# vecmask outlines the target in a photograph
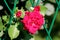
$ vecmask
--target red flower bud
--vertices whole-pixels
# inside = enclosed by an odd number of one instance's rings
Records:
[[[19,10],[16,14],[16,17],[20,18],[18,17],[20,17],[22,12],[20,11]]]

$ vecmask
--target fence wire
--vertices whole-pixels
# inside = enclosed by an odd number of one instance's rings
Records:
[[[57,0],[56,1],[57,6],[58,5],[55,12],[54,16],[51,23],[49,31],[46,27],[46,24],[44,24],[44,27],[47,33],[47,35],[46,40],[52,40],[51,36],[50,35],[54,24],[56,17],[58,13],[59,8],[60,10],[60,0],[59,1]],[[13,17],[14,11],[14,10],[16,7],[16,1],[17,1],[19,0],[15,0],[13,10],[11,10],[9,6],[6,1],[7,0],[4,0],[5,3],[11,14],[10,17],[11,15],[9,23],[10,25]],[[32,1],[34,0],[30,0],[30,1],[32,5],[32,7],[36,6],[34,5],[35,3]],[[37,0],[37,1],[36,5],[39,4],[40,0]]]

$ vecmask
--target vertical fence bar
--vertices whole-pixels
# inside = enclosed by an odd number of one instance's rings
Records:
[[[56,17],[57,16],[60,5],[60,0],[59,1],[58,3],[58,0],[55,1],[57,1],[57,5],[58,5],[55,13],[51,24],[50,27],[49,31],[48,29],[47,31],[46,26],[43,27],[45,28],[48,35],[46,38],[46,40],[49,40],[49,37],[50,39],[51,40],[53,39],[51,38],[50,37],[51,32],[55,21]]]

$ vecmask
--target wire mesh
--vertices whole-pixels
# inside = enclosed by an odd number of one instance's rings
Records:
[[[47,33],[47,35],[46,40],[52,40],[52,39],[51,35],[50,35],[53,28],[54,23],[57,15],[58,13],[59,8],[60,9],[60,0],[59,1],[57,0],[56,1],[57,5],[58,5],[56,9],[55,13],[50,26],[49,30],[46,28],[46,24],[44,24],[44,27]],[[7,0],[4,0],[5,3],[11,14],[10,17],[11,15],[9,22],[10,25],[13,18],[14,10],[16,7],[16,1],[17,1],[19,0],[15,0],[13,10],[11,10],[9,6],[6,1]],[[30,0],[30,1],[32,5],[33,8],[35,5],[34,6],[35,2],[34,4],[33,0]],[[36,4],[37,6],[39,4],[40,0],[38,0]]]

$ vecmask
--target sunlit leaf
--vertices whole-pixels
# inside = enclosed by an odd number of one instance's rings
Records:
[[[21,13],[21,18],[24,18],[25,14],[25,12],[23,8],[21,8],[22,14]]]
[[[14,11],[15,14],[18,10],[18,7],[16,7]]]
[[[29,10],[31,12],[35,9],[32,7],[30,7]]]
[[[7,16],[2,16],[2,18],[5,22],[7,20]]]
[[[24,6],[28,9],[33,6],[31,4],[30,1],[31,0],[29,0],[26,2],[26,6]]]
[[[3,30],[4,26],[2,22],[1,17],[0,18],[0,31]]]
[[[45,14],[47,10],[48,9],[44,6],[39,6],[41,7],[40,9],[41,15],[42,13],[45,17]]]
[[[40,34],[36,34],[35,36],[34,34],[34,39],[37,40],[45,40],[45,38],[43,38],[40,36],[38,35]]]
[[[0,37],[2,37],[4,33],[3,32],[2,30],[0,33]]]
[[[8,19],[6,15],[5,15],[1,17],[3,18],[2,19],[7,23],[9,22],[9,16]]]
[[[8,30],[9,37],[12,39],[17,38],[19,36],[19,32],[20,32],[17,28],[16,26],[18,25],[11,25]]]

